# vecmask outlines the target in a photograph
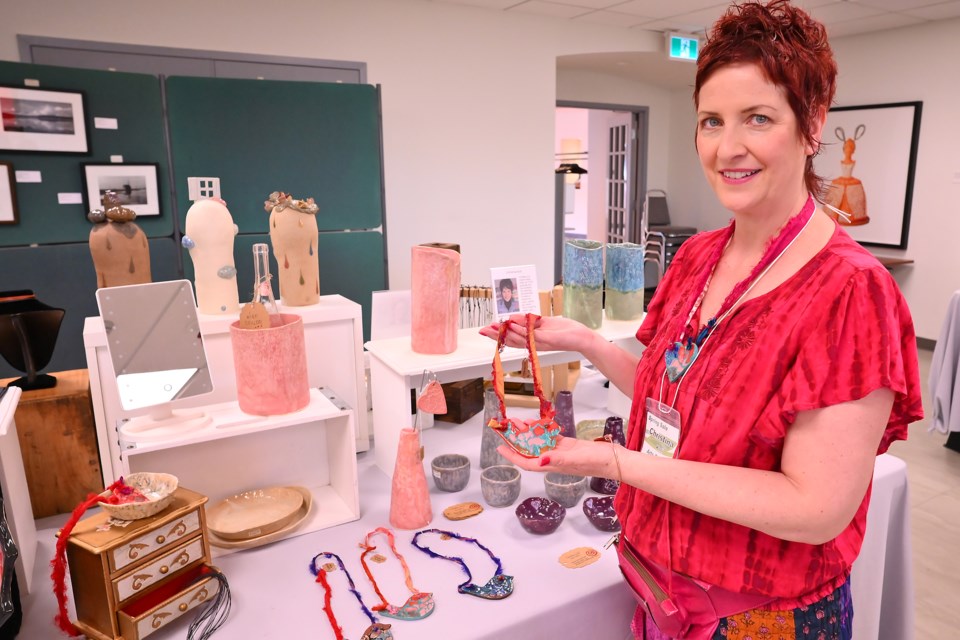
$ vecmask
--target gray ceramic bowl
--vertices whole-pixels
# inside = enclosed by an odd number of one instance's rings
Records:
[[[567,509],[576,506],[584,494],[587,486],[587,477],[551,472],[544,476],[545,491],[548,498],[557,502]]]
[[[433,478],[438,489],[449,492],[456,492],[465,488],[468,482],[470,473],[470,461],[466,456],[459,454],[444,454],[434,458],[431,463]]]
[[[485,501],[490,507],[504,507],[512,505],[519,496],[521,485],[521,475],[518,469],[510,465],[494,465],[483,470],[480,477],[482,494]]]
[[[584,500],[582,508],[589,521],[598,529],[602,531],[611,532],[620,530],[621,526],[613,507],[614,496],[591,496]]]
[[[532,497],[526,499],[518,505],[515,512],[517,517],[524,529],[531,533],[538,534],[550,534],[556,530],[565,517],[566,509],[556,502],[545,497]]]

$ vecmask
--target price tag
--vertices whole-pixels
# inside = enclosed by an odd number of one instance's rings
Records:
[[[600,552],[590,547],[579,547],[566,552],[559,557],[559,562],[565,567],[573,569],[585,567],[599,560],[600,556]]]
[[[268,312],[262,303],[256,302],[251,302],[244,305],[240,312],[239,325],[240,329],[253,330],[262,329],[270,327],[270,320]]]
[[[463,520],[477,515],[483,511],[483,507],[478,502],[467,502],[454,505],[444,510],[443,515],[448,519],[454,521]]]
[[[370,557],[370,560],[378,564],[382,564],[386,562],[386,557],[381,554],[377,553]]]

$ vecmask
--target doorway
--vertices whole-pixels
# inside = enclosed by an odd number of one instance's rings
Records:
[[[556,175],[555,283],[562,278],[562,253],[564,240],[578,238],[605,242],[641,242],[641,219],[646,183],[648,108],[639,106],[558,101],[555,122],[555,169],[566,172]],[[571,163],[585,173],[574,172],[568,167]]]

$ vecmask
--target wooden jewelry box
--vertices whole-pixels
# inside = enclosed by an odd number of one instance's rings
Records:
[[[213,597],[218,591],[220,582],[214,578],[216,569],[210,565],[210,553],[204,507],[208,497],[181,487],[176,490],[171,504],[155,516],[119,524],[103,512],[79,521],[68,539],[67,554],[77,619],[74,625],[90,638],[97,640],[140,640]]]

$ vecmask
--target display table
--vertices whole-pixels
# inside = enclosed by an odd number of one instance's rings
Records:
[[[472,465],[469,486],[460,493],[440,493],[428,476],[434,515],[431,526],[475,537],[501,558],[505,572],[516,577],[516,592],[503,601],[486,601],[456,593],[456,586],[466,578],[455,563],[430,558],[409,545],[413,532],[396,530],[397,548],[409,564],[414,586],[434,594],[438,608],[424,621],[391,621],[396,638],[457,638],[461,640],[519,638],[590,638],[620,640],[626,636],[635,601],[622,584],[613,549],[602,550],[611,535],[594,529],[582,514],[581,504],[569,510],[556,533],[537,537],[521,529],[512,508],[487,508],[481,497],[478,465],[482,416],[475,416],[461,425],[440,424],[424,432],[425,469],[434,456],[457,451],[469,457]],[[278,639],[309,637],[325,640],[335,638],[322,611],[323,590],[307,569],[312,556],[324,551],[339,553],[368,606],[378,603],[360,564],[358,543],[377,526],[388,526],[390,479],[377,467],[373,451],[359,454],[361,520],[224,556],[214,549],[214,561],[227,575],[233,595],[233,610],[226,624],[214,638],[229,640],[243,638]],[[874,488],[863,552],[854,569],[854,638],[902,640],[912,637],[912,582],[907,535],[907,488],[904,462],[887,455],[877,458]],[[56,606],[49,588],[38,588],[25,602],[23,638],[56,638],[52,620]],[[347,637],[357,638],[367,624],[354,597],[347,591],[341,575],[331,576],[333,610]],[[576,419],[580,420],[607,416],[602,378],[586,367],[576,389]],[[382,565],[370,563],[379,585],[391,603],[400,604],[409,594],[389,549],[384,544],[377,550],[389,559]],[[563,552],[586,545],[602,552],[598,563],[578,569],[566,569],[556,560]],[[35,584],[49,585],[47,561],[54,553],[53,529],[41,530]],[[477,582],[485,582],[495,570],[486,555],[464,546],[454,548],[463,555]],[[463,501],[477,501],[486,507],[481,515],[458,522],[448,521],[441,513],[444,508]],[[521,498],[543,494],[542,474],[523,472]],[[159,640],[185,637],[190,615],[152,637]],[[518,418],[531,410],[515,409]]]
[[[415,353],[411,348],[410,336],[370,341],[364,345],[370,356],[370,377],[372,400],[376,464],[388,475],[392,475],[400,429],[409,428],[410,404],[410,391],[419,387],[425,372],[433,372],[441,383],[454,382],[466,379],[490,376],[496,342],[480,335],[478,327],[459,330],[457,348],[453,353],[436,355]],[[632,343],[639,346],[634,337],[641,321],[612,321],[604,317],[599,333],[608,340],[620,343]],[[543,351],[537,353],[542,367],[579,360],[583,356],[577,352]],[[516,370],[529,353],[524,349],[506,347],[500,355],[505,371]]]

